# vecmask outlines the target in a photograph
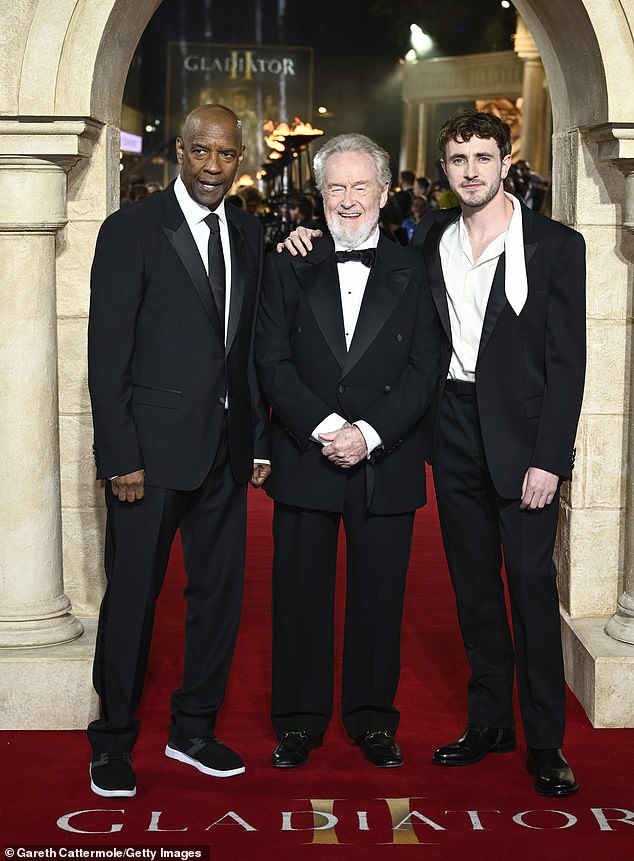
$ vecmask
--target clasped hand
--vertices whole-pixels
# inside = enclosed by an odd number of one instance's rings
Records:
[[[367,448],[365,439],[358,427],[347,422],[339,430],[327,433],[319,434],[320,438],[328,443],[322,449],[322,455],[326,457],[334,464],[344,469],[354,466],[367,456]]]

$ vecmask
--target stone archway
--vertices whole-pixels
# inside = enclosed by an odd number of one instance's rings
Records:
[[[9,38],[0,58],[0,279],[3,311],[0,356],[4,383],[0,393],[1,429],[0,572],[0,685],[8,692],[0,727],[84,727],[94,703],[90,682],[91,637],[101,588],[101,507],[93,476],[90,414],[86,384],[85,351],[89,268],[98,225],[118,203],[118,126],[125,75],[139,37],[161,0],[59,0],[26,0],[15,7],[1,0],[0,21]],[[554,113],[554,214],[584,232],[588,242],[589,287],[588,298],[589,374],[579,438],[576,475],[564,501],[559,560],[568,679],[596,725],[624,725],[634,712],[634,647],[618,645],[603,633],[604,623],[618,607],[629,625],[634,547],[626,527],[625,510],[634,511],[634,477],[628,481],[630,391],[631,265],[634,241],[625,226],[634,226],[634,129],[624,119],[633,116],[634,100],[627,83],[634,79],[634,0],[570,0],[566,7],[544,0],[515,0],[537,43],[549,81]]]

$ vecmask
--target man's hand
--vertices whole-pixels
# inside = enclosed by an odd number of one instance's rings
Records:
[[[333,432],[319,434],[320,438],[330,443],[322,448],[322,454],[328,458],[331,462],[344,469],[354,466],[367,456],[367,448],[365,440],[359,428],[347,422],[341,429]]]
[[[542,509],[553,501],[555,495],[559,484],[559,476],[538,468],[532,467],[527,470],[522,485],[522,497],[520,503],[520,510],[533,510]]]
[[[302,257],[305,257],[308,251],[312,250],[313,246],[311,240],[322,237],[322,231],[318,230],[305,228],[300,225],[294,230],[290,234],[284,241],[277,244],[276,249],[277,253],[281,253],[286,248],[293,256],[297,256],[298,251]]]
[[[271,465],[264,463],[254,463],[252,476],[249,482],[255,487],[261,487],[264,482],[271,473]]]
[[[130,473],[118,476],[110,481],[113,494],[122,502],[134,502],[144,498],[144,468]]]

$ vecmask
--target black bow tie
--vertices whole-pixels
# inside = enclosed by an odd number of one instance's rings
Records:
[[[350,261],[357,261],[370,268],[373,266],[375,260],[376,248],[367,248],[365,249],[358,249],[346,251],[336,251],[335,255],[337,263],[344,263]]]

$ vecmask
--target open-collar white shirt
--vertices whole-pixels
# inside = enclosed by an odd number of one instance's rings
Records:
[[[448,375],[449,379],[475,382],[475,373],[484,319],[493,280],[500,256],[505,251],[505,280],[507,297],[517,314],[521,311],[526,298],[526,273],[523,240],[521,205],[515,197],[505,194],[515,207],[507,230],[492,240],[476,261],[474,261],[468,233],[462,216],[448,227],[441,238],[439,250],[446,289],[452,340],[452,354]]]

